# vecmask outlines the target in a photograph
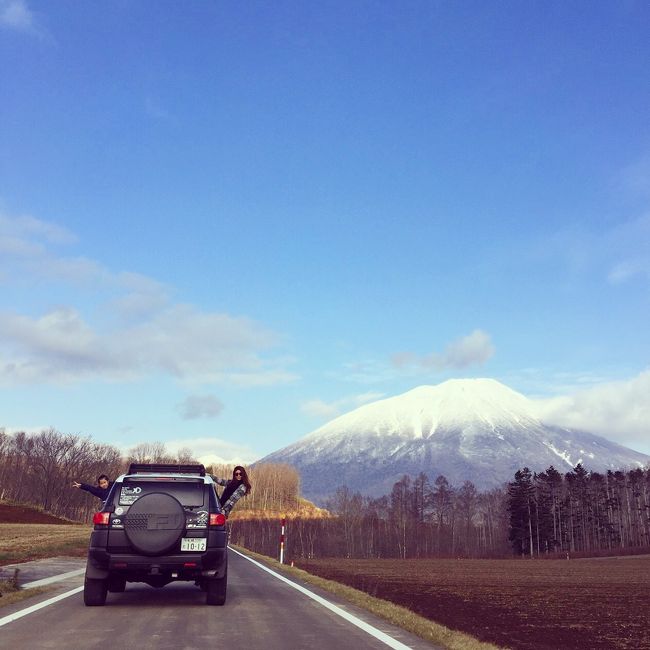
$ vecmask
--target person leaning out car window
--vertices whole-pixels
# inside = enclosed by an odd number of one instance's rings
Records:
[[[250,493],[252,487],[244,467],[240,466],[236,466],[233,471],[232,479],[224,479],[212,476],[213,480],[219,485],[226,487],[220,497],[221,506],[225,515],[229,515],[233,507],[240,498]]]
[[[112,483],[106,474],[102,474],[97,477],[97,485],[95,486],[89,484],[73,481],[72,487],[84,490],[95,496],[103,501],[105,501],[109,493]]]

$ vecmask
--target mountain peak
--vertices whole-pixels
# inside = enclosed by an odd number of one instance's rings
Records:
[[[294,465],[301,473],[304,494],[314,499],[324,498],[341,484],[374,496],[388,493],[395,482],[405,474],[416,475],[422,471],[432,479],[442,473],[455,486],[469,479],[480,488],[499,486],[512,479],[515,471],[525,466],[540,472],[554,464],[569,469],[582,462],[591,472],[630,466],[643,466],[650,458],[587,432],[573,431],[545,424],[536,418],[533,404],[523,395],[492,379],[476,379],[453,379],[434,386],[420,386],[400,395],[367,404],[333,420],[297,442],[266,457],[262,462],[284,462]]]
[[[494,429],[500,426],[509,426],[537,422],[530,401],[522,395],[493,379],[481,378],[477,379],[452,379],[437,385],[422,385],[400,395],[365,405],[339,417],[313,432],[310,436],[336,435],[342,431],[361,434],[372,433],[380,435],[409,435],[415,438],[426,438],[434,434],[438,429],[463,428],[475,423],[483,428]]]

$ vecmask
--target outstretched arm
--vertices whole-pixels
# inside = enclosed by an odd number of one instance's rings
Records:
[[[243,483],[234,491],[223,505],[222,508],[225,515],[228,516],[236,502],[246,494],[246,487]]]
[[[106,498],[106,491],[98,486],[95,486],[83,483],[79,483],[75,481],[72,486],[88,492],[94,496],[103,500]]]

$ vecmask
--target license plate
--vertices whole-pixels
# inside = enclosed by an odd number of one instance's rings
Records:
[[[206,538],[181,538],[181,551],[198,552],[202,552],[206,550]]]

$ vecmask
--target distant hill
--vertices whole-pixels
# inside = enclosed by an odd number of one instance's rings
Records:
[[[470,479],[479,489],[498,487],[513,479],[515,471],[525,466],[534,471],[543,471],[552,465],[561,472],[568,472],[580,462],[589,471],[599,472],[645,466],[650,462],[650,457],[585,431],[570,430],[540,421],[531,402],[523,395],[492,379],[461,379],[447,381],[436,386],[421,386],[401,395],[368,404],[333,420],[299,441],[264,458],[259,462],[288,463],[300,471],[303,496],[321,504],[342,485],[370,496],[379,496],[390,492],[394,483],[407,473],[413,477],[423,471],[431,481],[443,474],[455,487]]]
[[[8,503],[0,503],[0,524],[13,523],[45,524],[62,525],[62,524],[69,525],[72,523],[77,523],[48,514],[34,508],[22,505],[16,505]]]

